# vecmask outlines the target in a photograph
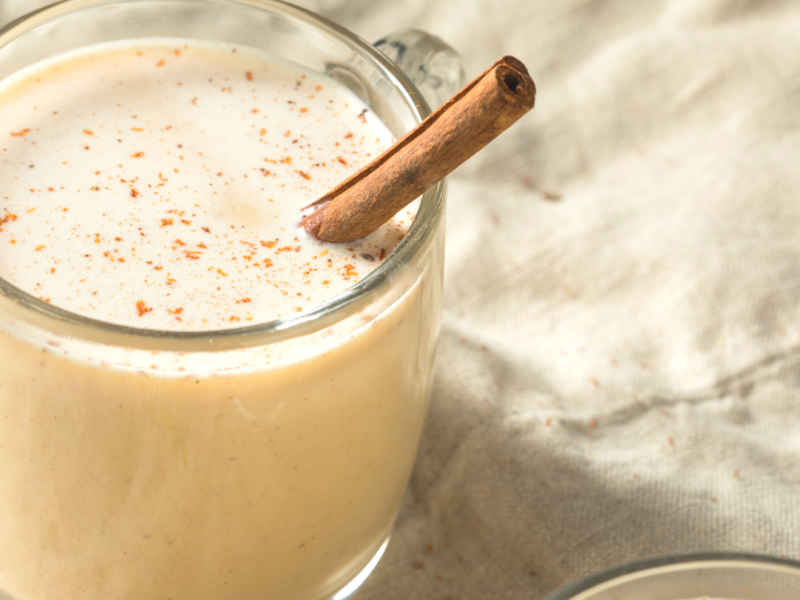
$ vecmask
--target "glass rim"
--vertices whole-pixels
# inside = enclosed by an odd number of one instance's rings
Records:
[[[594,573],[558,589],[545,596],[544,600],[572,600],[580,594],[598,589],[607,584],[620,583],[659,574],[691,569],[703,566],[723,568],[733,568],[756,569],[760,567],[766,570],[779,571],[788,571],[800,577],[800,562],[786,558],[763,554],[732,552],[717,552],[674,555],[637,560]]]
[[[9,299],[25,320],[34,320],[69,329],[70,338],[122,347],[194,352],[198,341],[208,342],[203,351],[259,346],[315,333],[347,318],[369,304],[376,293],[390,282],[395,274],[425,250],[435,235],[442,217],[447,187],[444,179],[423,194],[417,214],[404,238],[381,265],[358,282],[332,298],[307,311],[257,324],[226,329],[178,331],[132,327],[83,316],[47,303],[24,291],[0,277],[0,299]],[[418,123],[432,112],[422,94],[399,67],[367,41],[339,25],[311,11],[280,0],[201,0],[202,3],[239,5],[283,14],[335,38],[365,59],[397,89]],[[26,14],[0,28],[0,49],[18,37],[54,19],[80,10],[102,5],[143,3],[152,0],[62,0]]]

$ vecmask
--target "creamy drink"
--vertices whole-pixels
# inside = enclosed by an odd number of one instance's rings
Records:
[[[5,137],[0,153],[0,230],[0,276],[39,298],[88,317],[135,327],[180,330],[217,329],[267,321],[312,307],[348,288],[381,263],[407,230],[414,212],[403,212],[374,236],[345,246],[323,245],[303,236],[297,226],[303,208],[391,144],[391,134],[354,95],[333,80],[278,64],[246,49],[176,42],[118,44],[89,49],[50,61],[9,78],[0,89],[0,130]]]
[[[345,245],[322,245],[297,230],[302,208],[389,146],[392,134],[357,97],[335,81],[244,47],[167,38],[103,44],[72,52],[24,69],[0,83],[0,279],[44,303],[33,314],[0,295],[0,591],[15,600],[63,598],[169,600],[321,599],[334,594],[368,563],[388,537],[412,466],[429,395],[440,300],[441,235],[431,249],[431,261],[395,275],[391,288],[329,326],[271,343],[224,332],[308,312],[359,282],[383,263],[406,234],[415,214],[412,206],[365,240]],[[114,325],[166,334],[127,332]],[[4,283],[8,298],[18,292]]]

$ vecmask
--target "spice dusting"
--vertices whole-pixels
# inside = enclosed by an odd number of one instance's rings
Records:
[[[345,246],[321,244],[297,228],[303,208],[389,147],[393,134],[348,90],[333,80],[241,47],[191,41],[175,51],[174,44],[134,40],[119,44],[95,46],[34,65],[0,83],[0,127],[6,127],[8,148],[0,155],[0,277],[46,301],[85,316],[130,326],[183,330],[213,329],[255,324],[309,309],[344,291],[379,266],[407,232],[415,211],[414,204],[366,239]]]
[[[141,317],[150,312],[152,312],[152,308],[147,307],[145,301],[140,300],[136,303],[136,307],[138,314],[138,316]]]

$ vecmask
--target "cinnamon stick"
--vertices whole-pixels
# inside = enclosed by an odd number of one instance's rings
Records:
[[[480,76],[476,78],[376,159],[306,208],[319,207],[299,223],[311,235],[326,242],[347,242],[362,238],[373,232],[400,210],[442,179],[509,127],[533,107],[535,100],[535,86],[525,66],[517,59],[507,56],[499,60]]]

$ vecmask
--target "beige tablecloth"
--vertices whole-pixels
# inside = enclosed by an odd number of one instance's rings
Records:
[[[525,598],[536,599],[588,572],[644,557],[694,551],[744,551],[800,558],[800,92],[800,4],[795,0],[433,0],[304,0],[300,3],[373,41],[392,30],[413,27],[436,33],[462,52],[470,77],[504,54],[514,54],[528,65],[539,90],[535,111],[451,176],[444,317],[434,396],[417,463],[392,542],[377,569],[358,594],[359,600]],[[2,21],[37,2],[4,0],[0,5]]]

